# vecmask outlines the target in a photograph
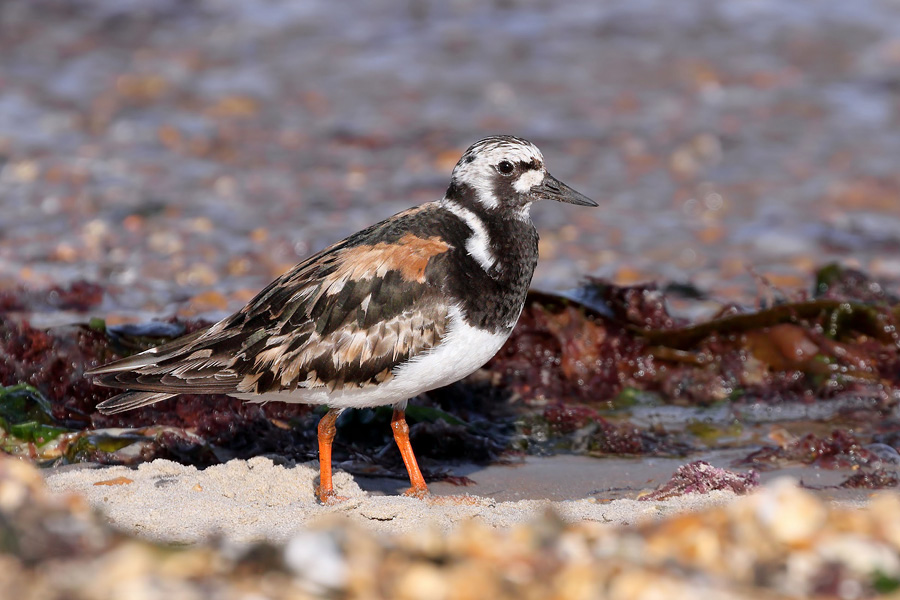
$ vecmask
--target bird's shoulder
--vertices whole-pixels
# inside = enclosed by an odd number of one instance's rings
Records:
[[[284,321],[296,324],[305,318],[316,322],[316,330],[321,333],[330,331],[348,316],[339,313],[350,308],[361,309],[366,317],[361,324],[370,324],[381,316],[378,311],[396,311],[430,293],[437,293],[441,278],[435,271],[457,245],[453,224],[445,222],[444,212],[438,203],[428,203],[404,211],[356,233],[308,258],[278,278],[254,297],[233,319],[234,324],[255,320]]]

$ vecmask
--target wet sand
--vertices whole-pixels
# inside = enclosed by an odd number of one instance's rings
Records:
[[[665,501],[638,501],[639,493],[667,480],[683,459],[599,460],[580,457],[530,458],[519,466],[494,466],[483,469],[462,468],[476,483],[465,488],[437,482],[431,486],[436,497],[426,501],[395,495],[403,482],[362,478],[359,483],[341,470],[335,474],[336,491],[350,499],[336,506],[321,506],[313,493],[318,474],[316,462],[289,467],[277,465],[265,457],[233,461],[203,470],[160,459],[134,468],[116,467],[63,469],[46,475],[47,486],[54,492],[75,492],[85,496],[92,506],[104,513],[116,528],[150,540],[174,543],[199,543],[213,535],[237,542],[265,540],[279,542],[319,521],[343,518],[379,532],[395,534],[430,526],[446,532],[473,518],[493,527],[504,528],[533,521],[551,510],[567,522],[595,522],[625,525],[728,503],[738,496],[721,490],[707,494],[691,494]],[[864,497],[857,493],[854,504]]]
[[[471,482],[463,488],[444,481],[429,485],[435,494],[448,495],[462,492],[489,497],[501,502],[544,499],[557,502],[588,498],[601,502],[622,499],[633,499],[666,483],[678,467],[695,460],[703,460],[714,466],[734,470],[733,463],[747,454],[746,448],[731,450],[720,450],[692,455],[688,458],[676,457],[595,458],[577,455],[533,456],[526,457],[521,464],[480,466],[472,465],[457,466],[452,469],[452,475],[467,477]],[[863,497],[867,492],[849,490],[827,489],[839,484],[851,473],[853,469],[826,469],[805,465],[795,465],[790,467],[759,473],[762,485],[782,477],[790,477],[807,485],[825,489],[819,490],[820,494],[832,499],[851,500]],[[403,482],[391,479],[356,477],[358,486],[371,493],[400,493],[404,489]]]

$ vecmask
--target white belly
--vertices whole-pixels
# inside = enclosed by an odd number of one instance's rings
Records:
[[[308,389],[300,388],[293,391],[271,392],[260,394],[229,394],[246,401],[256,402],[279,401],[293,403],[322,404],[337,408],[359,408],[401,403],[421,393],[450,384],[474,372],[494,356],[509,336],[509,332],[497,334],[469,326],[461,317],[459,309],[453,308],[450,312],[450,323],[445,336],[438,346],[417,356],[394,370],[394,377],[384,383],[364,388],[352,388],[331,392],[323,388]]]

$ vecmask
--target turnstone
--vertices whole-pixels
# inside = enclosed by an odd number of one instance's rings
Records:
[[[317,495],[323,503],[339,502],[332,485],[331,450],[338,416],[347,408],[393,405],[392,429],[412,484],[407,494],[421,497],[429,493],[411,446],[404,412],[409,398],[466,377],[487,362],[507,340],[523,308],[538,257],[538,235],[529,216],[533,201],[552,200],[584,206],[598,205],[547,173],[540,149],[522,138],[492,135],[469,147],[454,168],[444,199],[406,210],[355,234],[310,257],[271,283],[241,310],[208,328],[88,372],[102,385],[131,390],[98,404],[101,413],[112,414],[144,406],[182,394],[225,394],[250,402],[282,401],[326,405],[329,409],[318,425],[320,480]]]

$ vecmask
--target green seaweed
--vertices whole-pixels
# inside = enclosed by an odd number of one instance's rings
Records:
[[[40,461],[56,459],[59,455],[58,450],[60,444],[56,441],[65,434],[73,433],[75,430],[58,425],[52,417],[50,402],[35,388],[25,383],[12,386],[0,387],[0,450],[15,455],[32,457]]]
[[[630,386],[626,386],[612,399],[607,402],[611,410],[617,410],[627,409],[636,406],[660,406],[662,402],[658,394]]]
[[[15,386],[0,387],[0,428],[7,433],[9,437],[4,444],[8,447],[13,446],[20,442],[26,442],[41,445],[54,440],[64,433],[72,432],[72,429],[60,426],[56,422],[52,415],[50,402],[35,388],[26,384],[13,385]]]
[[[107,329],[106,322],[103,318],[96,317],[92,317],[88,322],[87,327],[92,330],[102,333],[105,333]]]
[[[406,411],[406,415],[409,419],[417,421],[423,421],[434,422],[438,420],[443,420],[452,425],[468,426],[468,423],[457,417],[437,408],[427,406],[415,405],[408,405]]]
[[[98,454],[110,454],[146,438],[131,435],[125,436],[116,436],[105,433],[90,433],[80,436],[65,449],[65,459],[71,463],[96,461]]]
[[[845,277],[845,270],[839,263],[831,263],[819,269],[816,275],[814,287],[814,291],[817,296],[822,296],[826,294]]]
[[[888,594],[897,591],[900,586],[900,579],[893,575],[886,574],[880,571],[876,571],[873,576],[872,581],[872,586],[876,593],[881,594]]]
[[[35,422],[34,420],[26,422],[10,425],[8,430],[10,435],[23,441],[41,445],[54,440],[62,434],[71,432],[72,430],[67,428]]]
[[[720,442],[724,438],[732,438],[740,436],[743,430],[743,426],[738,421],[732,421],[731,423],[719,424],[714,423],[708,420],[700,420],[692,419],[687,423],[686,428],[687,431],[702,442],[708,445],[713,445]]]
[[[44,424],[52,424],[51,403],[35,387],[25,384],[4,387],[0,386],[0,419],[4,428],[8,430],[10,424],[17,424],[32,421]]]

